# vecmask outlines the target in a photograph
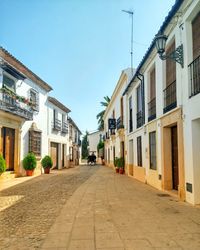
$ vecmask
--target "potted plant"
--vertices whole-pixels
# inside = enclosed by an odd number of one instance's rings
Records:
[[[117,162],[118,167],[119,169],[119,173],[122,174],[124,173],[124,158],[122,157],[120,157]]]
[[[49,174],[50,172],[50,168],[53,166],[53,162],[50,156],[46,155],[42,160],[41,162],[43,169],[44,167],[44,172],[45,174]]]
[[[24,157],[23,162],[23,167],[26,171],[26,175],[28,176],[32,176],[35,168],[36,168],[37,162],[35,155],[33,153],[29,153]]]
[[[6,164],[5,160],[1,154],[0,157],[0,175],[4,172],[6,171]]]
[[[119,158],[117,157],[116,156],[114,160],[114,164],[116,172],[117,173],[119,173],[119,169],[118,164]]]

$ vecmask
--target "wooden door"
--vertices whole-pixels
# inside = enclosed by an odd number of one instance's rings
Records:
[[[65,145],[63,143],[62,148],[62,167],[64,167],[65,163]]]
[[[115,146],[113,146],[113,164],[115,160]]]
[[[58,144],[53,142],[51,142],[51,157],[53,162],[53,166],[51,167],[55,168],[58,168]]]
[[[178,162],[178,149],[177,126],[171,128],[171,137],[172,153],[172,179],[173,189],[178,190],[179,180]]]
[[[6,170],[14,171],[14,152],[15,134],[15,130],[10,128],[5,127],[4,126],[2,130],[3,146],[3,156],[6,162]]]

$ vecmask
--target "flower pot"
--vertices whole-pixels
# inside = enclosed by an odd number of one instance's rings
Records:
[[[44,172],[45,174],[49,174],[50,172],[50,168],[44,168]]]
[[[118,172],[119,174],[119,168],[115,168],[117,174]]]
[[[29,176],[33,176],[33,174],[34,170],[26,170],[26,175]]]
[[[119,171],[120,174],[123,174],[124,173],[124,169],[122,168],[120,168]]]

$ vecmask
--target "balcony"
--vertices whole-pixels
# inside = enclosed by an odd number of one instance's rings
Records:
[[[33,109],[31,108],[31,104],[27,98],[21,97],[10,91],[4,88],[3,88],[1,89],[0,90],[0,110],[7,112],[12,114],[23,118],[26,120],[33,120]]]
[[[200,56],[196,58],[192,63],[188,65],[190,74],[190,93],[189,97],[191,98],[193,96],[198,95],[196,94],[200,93]]]
[[[141,127],[144,123],[144,119],[143,112],[142,110],[138,112],[137,112],[136,116],[136,120],[137,128]]]
[[[61,131],[63,134],[67,134],[68,132],[68,126],[67,122],[63,122],[62,124],[62,128]]]
[[[124,129],[123,121],[122,117],[119,117],[117,120],[116,126],[117,130],[122,129]]]
[[[153,98],[148,104],[148,121],[154,120],[156,117],[156,98]]]
[[[164,94],[164,106],[163,113],[165,113],[173,109],[177,106],[176,95],[176,81],[173,82],[168,86],[167,87],[163,92]]]
[[[53,123],[52,124],[52,129],[55,131],[61,131],[61,121],[57,119],[54,119]]]

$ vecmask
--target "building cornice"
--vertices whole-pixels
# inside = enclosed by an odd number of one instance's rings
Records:
[[[71,110],[69,109],[56,99],[57,98],[51,97],[49,95],[48,100],[50,102],[61,109],[62,110],[67,113],[71,112]]]

